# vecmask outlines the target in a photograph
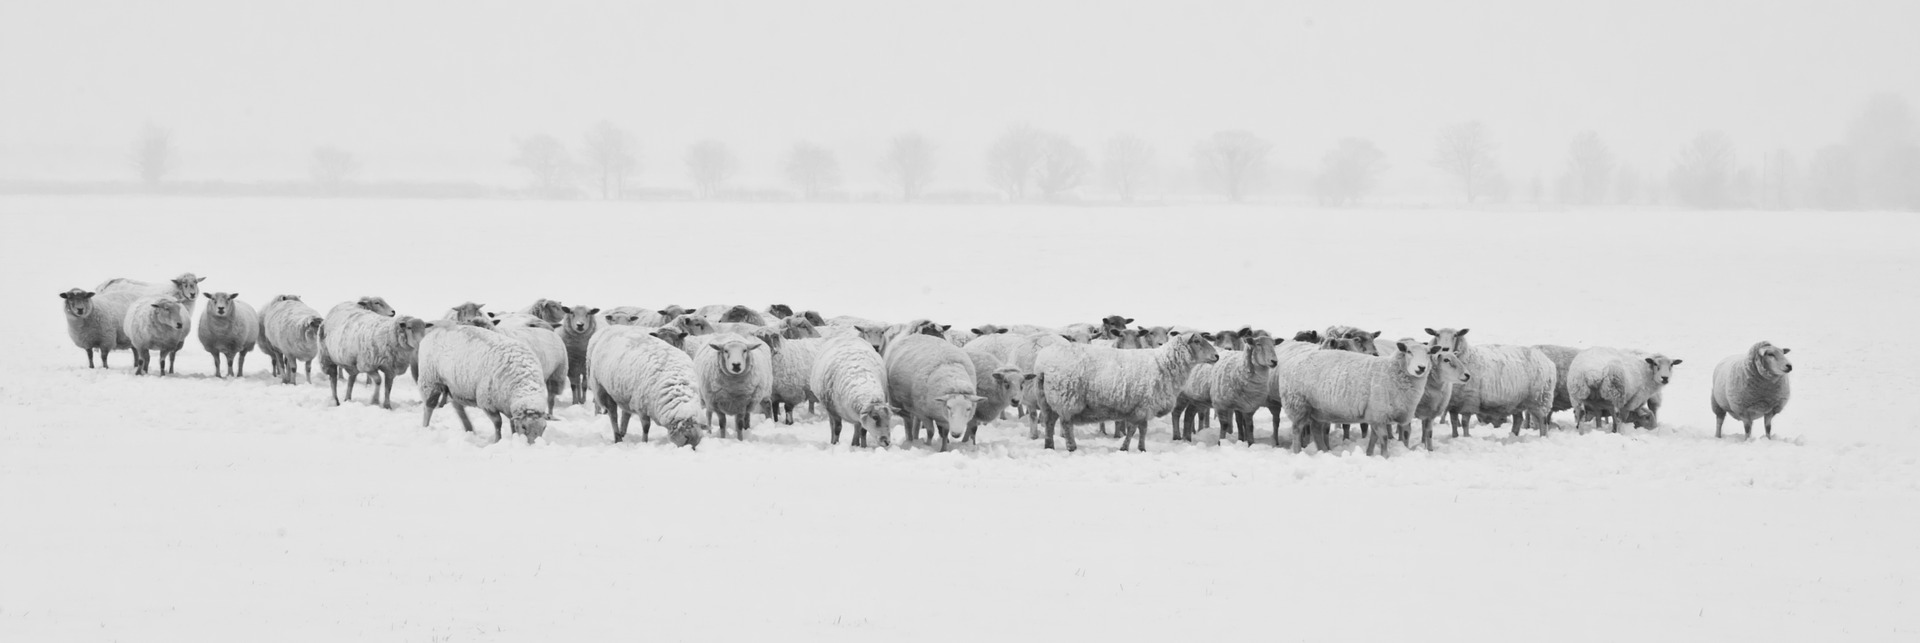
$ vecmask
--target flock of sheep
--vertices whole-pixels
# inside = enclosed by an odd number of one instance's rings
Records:
[[[1053,449],[1059,428],[1070,451],[1077,448],[1075,425],[1112,423],[1124,450],[1145,450],[1148,420],[1172,414],[1174,440],[1190,441],[1216,417],[1221,436],[1252,443],[1254,412],[1269,409],[1277,448],[1283,412],[1294,426],[1292,448],[1330,449],[1330,427],[1359,425],[1369,456],[1395,438],[1408,445],[1417,419],[1422,443],[1431,451],[1433,422],[1445,417],[1457,438],[1478,421],[1548,432],[1555,411],[1572,409],[1577,429],[1586,422],[1654,426],[1677,359],[1637,350],[1474,344],[1467,329],[1425,329],[1428,339],[1382,342],[1380,334],[1342,325],[1281,338],[1250,328],[1210,333],[1183,326],[1138,327],[1122,316],[1057,328],[989,325],[961,330],[923,320],[900,324],[772,307],[728,306],[602,309],[542,299],[515,313],[497,314],[469,302],[433,321],[398,314],[379,296],[343,302],[322,315],[295,295],[277,295],[259,312],[232,293],[214,292],[198,322],[198,340],[214,358],[216,376],[243,374],[246,355],[258,345],[284,384],[318,360],[339,404],[342,374],[350,400],[357,376],[367,375],[374,402],[388,409],[396,376],[411,371],[423,398],[423,427],[438,407],[450,404],[467,431],[474,430],[465,408],[477,407],[492,421],[497,441],[504,427],[532,442],[541,436],[562,391],[608,415],[615,442],[624,440],[636,415],[644,442],[657,421],[674,445],[695,446],[712,430],[743,439],[753,413],[791,424],[798,405],[824,409],[835,445],[847,425],[852,446],[889,445],[897,415],[909,441],[972,442],[978,427],[1017,407],[1033,438]],[[112,350],[132,349],[136,374],[170,373],[185,342],[204,278],[188,274],[160,284],[112,278],[91,292],[77,288],[61,294],[71,340],[104,368]],[[1790,351],[1761,341],[1715,368],[1712,401],[1718,437],[1727,415],[1742,421],[1750,440],[1755,419],[1763,419],[1767,437],[1789,396]]]

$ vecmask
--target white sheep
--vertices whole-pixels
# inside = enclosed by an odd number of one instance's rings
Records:
[[[842,315],[828,319],[826,325],[831,326],[851,327],[858,326],[881,328],[887,328],[892,326],[892,323],[879,321],[860,317],[846,315]]]
[[[1580,353],[1582,349],[1558,345],[1535,345],[1532,347],[1545,355],[1554,363],[1556,370],[1556,383],[1554,397],[1547,420],[1551,424],[1551,413],[1574,408],[1567,389],[1568,373],[1574,358]]]
[[[926,335],[944,339],[948,338],[946,334],[952,325],[939,324],[925,319],[917,319],[909,322],[892,326],[887,329],[883,340],[879,348],[883,355],[887,352],[888,346],[902,338],[911,335]]]
[[[797,315],[792,315],[781,319],[777,327],[783,337],[787,339],[798,339],[819,338],[823,336],[816,325],[810,320],[803,316]]]
[[[497,318],[494,326],[496,330],[524,343],[533,350],[542,367],[548,392],[548,412],[550,417],[560,392],[568,386],[570,362],[568,350],[560,334],[556,333],[552,325],[534,315],[526,313],[511,313]]]
[[[471,324],[476,321],[490,320],[495,316],[484,311],[484,304],[476,303],[470,301],[454,306],[443,315],[442,319],[454,321],[463,324]]]
[[[1348,350],[1335,343],[1331,343],[1321,337],[1319,331],[1299,331],[1286,343],[1277,345],[1275,349],[1276,365],[1270,374],[1266,407],[1270,412],[1272,430],[1276,435],[1280,431],[1283,414],[1283,393],[1280,386],[1299,357],[1321,350]],[[1351,341],[1344,341],[1345,346],[1351,348]],[[1296,440],[1300,439],[1299,433],[1296,429]]]
[[[567,376],[571,391],[573,404],[585,404],[587,400],[587,379],[589,370],[588,345],[599,327],[596,316],[601,309],[580,305],[568,308],[558,332],[566,349],[568,361]]]
[[[712,320],[718,323],[743,323],[755,326],[768,326],[766,317],[760,312],[744,305],[735,305],[728,308]]]
[[[1333,423],[1365,423],[1384,428],[1371,434],[1365,454],[1371,456],[1377,448],[1383,457],[1387,455],[1386,443],[1391,432],[1385,428],[1411,422],[1432,370],[1432,355],[1444,349],[1437,346],[1421,349],[1420,344],[1407,338],[1395,343],[1395,350],[1387,356],[1371,356],[1356,352],[1333,350],[1316,350],[1299,355],[1293,362],[1293,368],[1280,375],[1283,405],[1295,429],[1294,451],[1298,453],[1310,436],[1322,451],[1329,450],[1328,430]]]
[[[715,334],[719,332],[716,324],[702,316],[694,315],[682,315],[664,324],[660,328],[675,328],[687,336],[699,336]]]
[[[779,420],[786,425],[793,425],[793,409],[801,403],[812,405],[817,399],[808,387],[822,340],[814,339],[787,339],[771,327],[752,335],[772,347],[772,387],[768,402],[770,406],[766,414],[770,420]],[[784,417],[780,414],[784,407]]]
[[[529,315],[556,327],[565,319],[568,309],[561,302],[542,298],[535,301],[517,313]]]
[[[1746,438],[1752,439],[1753,419],[1763,418],[1766,437],[1771,438],[1773,417],[1783,411],[1790,395],[1789,375],[1794,368],[1787,355],[1791,349],[1776,347],[1766,340],[1755,344],[1743,355],[1730,356],[1719,363],[1714,372],[1711,402],[1716,419],[1716,438],[1721,437],[1724,420],[1730,415],[1744,423]]]
[[[827,325],[825,326],[816,326],[816,330],[822,338],[852,337],[867,342],[877,356],[885,341],[886,328],[882,326],[849,326]]]
[[[630,326],[659,327],[665,324],[666,320],[658,312],[639,307],[623,306],[608,309],[599,314],[598,325],[603,326]]]
[[[199,283],[205,280],[189,272],[162,283],[152,283],[124,278],[108,279],[93,290],[99,295],[107,295],[111,294],[128,295],[127,300],[130,304],[133,299],[151,296],[168,297],[181,305],[182,323],[190,323],[200,295]]]
[[[1192,441],[1194,434],[1208,429],[1210,425],[1210,415],[1208,411],[1212,406],[1213,369],[1218,362],[1210,364],[1198,364],[1189,373],[1176,397],[1175,407],[1172,414],[1173,430],[1172,439],[1178,441]],[[1227,351],[1216,349],[1222,358],[1226,359]]]
[[[671,444],[697,448],[707,427],[707,422],[696,384],[698,377],[691,357],[639,328],[614,325],[593,334],[586,352],[594,366],[590,374],[590,387],[596,403],[607,409],[615,443],[625,440],[630,420],[637,415],[642,420],[642,442],[648,441],[652,422],[659,421],[667,431]],[[579,314],[577,306],[571,315]]]
[[[887,392],[886,367],[883,359],[868,343],[857,337],[822,338],[815,355],[813,370],[809,379],[809,389],[813,391],[827,415],[830,429],[830,443],[838,444],[843,422],[852,422],[854,432],[850,443],[857,447],[869,446],[869,437],[877,438],[879,446],[888,446],[891,429],[891,408]]]
[[[1212,379],[1206,390],[1210,405],[1215,412],[1222,437],[1234,432],[1243,443],[1251,444],[1254,438],[1253,419],[1255,411],[1268,406],[1268,395],[1273,370],[1278,364],[1276,344],[1282,343],[1266,332],[1242,328],[1236,332],[1246,349],[1239,351],[1220,351],[1218,361],[1207,369]],[[1279,437],[1277,431],[1272,437],[1273,445],[1279,447]]]
[[[282,383],[292,384],[299,371],[298,364],[306,364],[307,383],[312,384],[311,370],[312,362],[321,352],[324,317],[297,297],[290,296],[270,303],[262,312],[263,335],[279,354],[280,372]]]
[[[973,419],[968,422],[963,442],[974,443],[978,427],[1000,418],[1018,393],[1023,382],[1035,375],[1022,373],[1018,368],[1005,364],[991,354],[968,351],[966,355],[971,360],[976,377],[976,394],[982,399],[977,403]]]
[[[696,370],[696,387],[709,415],[718,414],[721,420],[718,426],[722,438],[726,437],[728,416],[732,418],[735,438],[743,441],[745,432],[750,426],[750,415],[770,396],[772,384],[772,362],[769,347],[758,339],[733,333],[724,333],[689,339],[687,343],[697,345],[693,358]]]
[[[1581,352],[1570,365],[1568,388],[1576,413],[1576,428],[1580,426],[1582,416],[1608,415],[1612,417],[1612,431],[1618,433],[1622,418],[1630,418],[1635,410],[1647,405],[1671,379],[1672,369],[1684,361],[1642,351],[1607,348],[1590,348]],[[1649,407],[1656,419],[1658,408]],[[1484,377],[1476,370],[1476,381]]]
[[[1183,335],[1156,350],[1124,350],[1073,343],[1046,347],[1036,356],[1033,371],[1040,375],[1044,392],[1047,430],[1045,448],[1053,448],[1055,423],[1064,427],[1068,451],[1078,450],[1073,425],[1082,422],[1116,421],[1121,425],[1123,452],[1135,435],[1140,449],[1145,451],[1146,426],[1149,419],[1173,410],[1177,394],[1195,365],[1219,360],[1210,334]]]
[[[1422,443],[1430,453],[1433,449],[1432,442],[1432,428],[1435,420],[1444,416],[1449,405],[1453,390],[1459,384],[1471,381],[1472,373],[1466,368],[1464,360],[1451,350],[1431,351],[1431,346],[1418,343],[1419,348],[1432,354],[1433,371],[1429,376],[1413,415],[1421,424]],[[1410,422],[1398,426],[1404,446],[1408,446],[1412,428]]]
[[[1449,413],[1458,418],[1453,424],[1461,434],[1467,434],[1475,415],[1483,414],[1513,417],[1512,433],[1517,436],[1528,423],[1545,435],[1552,427],[1548,421],[1558,377],[1554,362],[1540,351],[1528,346],[1474,345],[1465,340],[1470,329],[1428,328],[1424,332],[1434,337],[1433,345],[1456,352],[1460,355],[1467,370],[1473,374],[1472,380],[1455,387],[1449,403]]]
[[[129,294],[101,295],[77,288],[60,294],[70,339],[87,354],[89,368],[94,368],[94,352],[99,352],[101,368],[108,368],[108,354],[113,350],[131,348],[131,343],[126,335],[124,322],[127,309],[135,297]]]
[[[282,377],[282,364],[283,356],[278,347],[273,344],[268,334],[268,321],[267,314],[278,302],[301,299],[298,295],[282,294],[271,299],[267,305],[259,310],[257,315],[256,338],[258,348],[269,358],[273,377],[278,378]]]
[[[964,351],[938,336],[913,333],[896,338],[889,343],[883,357],[887,375],[887,391],[890,403],[902,414],[909,442],[917,440],[919,427],[926,425],[929,439],[938,431],[943,452],[951,439],[963,437],[967,426],[973,419],[982,396],[977,395],[977,380],[972,361]]]
[[[134,355],[136,375],[149,374],[152,350],[159,352],[160,375],[173,373],[178,352],[189,332],[183,304],[168,296],[142,296],[131,303],[123,320],[123,330],[128,337]]]
[[[1379,331],[1366,331],[1354,326],[1340,325],[1328,326],[1324,333],[1324,338],[1341,338],[1353,340],[1354,346],[1354,351],[1369,355],[1376,356],[1380,354],[1376,346],[1376,340],[1383,333]]]
[[[246,357],[256,346],[260,324],[259,316],[252,306],[238,299],[238,293],[222,293],[205,293],[210,302],[201,317],[197,331],[199,341],[205,350],[213,356],[216,377],[222,377],[222,356],[226,358],[226,373],[238,377],[243,376]]]
[[[530,445],[545,432],[547,415],[543,407],[546,393],[538,359],[526,345],[498,332],[445,320],[431,322],[419,344],[418,382],[423,403],[423,427],[430,427],[433,411],[444,401],[450,402],[465,431],[473,433],[473,426],[466,412],[465,406],[477,406],[494,425],[496,442],[502,438],[502,415],[514,434],[523,435]]]
[[[318,357],[322,372],[329,377],[335,406],[341,404],[338,387],[341,371],[347,374],[347,399],[352,400],[355,378],[361,373],[370,374],[373,393],[370,402],[391,410],[391,390],[397,375],[408,372],[415,363],[416,354],[427,325],[424,320],[407,315],[385,316],[366,304],[371,297],[357,301],[341,303],[330,309],[322,328],[321,350]]]

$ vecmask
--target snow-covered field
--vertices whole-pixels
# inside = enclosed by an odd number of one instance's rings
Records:
[[[1,295],[15,303],[0,321],[0,640],[874,640],[1912,640],[1920,635],[1920,440],[1913,411],[1920,347],[1904,326],[1920,312],[1920,219],[1898,215],[1582,211],[1557,213],[1283,210],[1257,207],[1073,208],[34,198],[0,197]],[[210,360],[191,339],[175,378],[132,378],[124,351],[111,371],[91,370],[66,338],[55,293],[121,276],[160,280],[185,270],[254,303],[295,292],[320,309],[357,295],[382,294],[402,312],[431,317],[464,300],[514,308],[540,296],[601,306],[771,302],[882,319],[1063,324],[1112,314],[1212,328],[1250,323],[1280,332],[1346,323],[1417,337],[1422,327],[1472,327],[1479,342],[1641,347],[1682,358],[1659,431],[1512,437],[1490,430],[1382,461],[1353,451],[1297,456],[1265,446],[1170,446],[1160,422],[1147,455],[1115,453],[1116,439],[1084,438],[1077,454],[1044,451],[1011,422],[956,453],[828,447],[823,421],[757,428],[745,443],[709,439],[697,452],[651,443],[613,445],[604,418],[566,407],[541,444],[486,443],[443,414],[421,429],[419,396],[403,378],[393,412],[357,403],[330,408],[324,386],[269,384],[257,352],[244,381],[212,380]],[[1771,441],[1714,440],[1706,399],[1712,364],[1762,338],[1795,349],[1795,397]]]

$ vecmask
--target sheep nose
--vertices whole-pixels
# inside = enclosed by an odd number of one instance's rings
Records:
[[[1421,366],[1415,368],[1415,375],[1424,375],[1428,369],[1426,367]]]
[[[1669,383],[1670,379],[1669,377],[1662,377],[1661,376],[1660,381],[1663,385]]]
[[[1464,373],[1463,371],[1461,379],[1462,382],[1470,381],[1473,377],[1471,373]]]
[[[1793,365],[1790,364],[1785,366],[1784,371],[1787,372],[1792,372],[1794,368]]]

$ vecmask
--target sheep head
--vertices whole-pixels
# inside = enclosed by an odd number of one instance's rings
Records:
[[[385,316],[391,317],[395,315],[395,311],[383,298],[379,297],[370,296],[361,298],[356,301],[356,305],[360,308]]]
[[[177,301],[163,299],[151,304],[157,317],[163,316],[169,321],[175,330],[184,330],[186,325],[182,314],[184,310],[183,306]]]
[[[1430,377],[1431,381],[1442,382],[1448,384],[1469,382],[1472,378],[1471,372],[1467,370],[1465,363],[1458,353],[1444,349],[1434,352],[1428,347],[1433,360],[1434,370]]]
[[[995,386],[1010,395],[1015,391],[1023,379],[1033,377],[1029,374],[1023,374],[1018,367],[1010,366],[1004,366],[997,369],[990,374],[990,378],[994,381]]]
[[[1664,385],[1669,383],[1672,375],[1672,368],[1682,363],[1683,360],[1667,358],[1666,356],[1657,354],[1643,359],[1649,371],[1650,376],[1659,384]]]
[[[681,315],[673,320],[670,325],[679,329],[689,336],[705,335],[714,333],[716,329],[712,322],[703,317],[695,315]]]
[[[510,412],[509,417],[513,433],[523,435],[529,444],[530,444],[543,435],[546,428],[546,415],[543,409],[535,407],[528,408],[517,408]]]
[[[794,315],[794,312],[790,306],[783,304],[771,304],[766,312],[774,317],[783,319]]]
[[[1433,368],[1433,356],[1445,349],[1440,346],[1431,346],[1417,342],[1411,339],[1402,339],[1395,344],[1399,354],[1403,356],[1402,367],[1405,374],[1410,377],[1420,378],[1429,376]]]
[[[949,436],[956,439],[964,437],[966,427],[974,418],[978,404],[987,398],[972,394],[953,393],[937,397],[935,401],[941,405],[947,425]]]
[[[394,330],[398,344],[409,350],[417,349],[427,330],[427,323],[420,318],[409,316],[397,316],[394,320]]]
[[[1145,342],[1146,328],[1119,328],[1111,331],[1112,338],[1116,341],[1113,347],[1123,349],[1143,349],[1148,347]]]
[[[557,325],[563,322],[567,318],[568,310],[561,302],[548,299],[539,299],[532,306],[534,316],[547,323]]]
[[[794,339],[817,338],[822,336],[815,325],[802,316],[790,315],[781,320],[780,330],[783,338]]]
[[[703,419],[697,418],[680,418],[666,423],[669,441],[677,447],[682,446],[697,449],[708,427]]]
[[[600,308],[592,308],[582,305],[577,305],[567,309],[562,321],[563,327],[575,333],[582,333],[590,331],[595,325],[594,315],[599,314]]]
[[[1202,332],[1182,335],[1175,339],[1181,348],[1189,352],[1196,363],[1217,363],[1219,359],[1219,349],[1215,346],[1216,338],[1214,334]]]
[[[1244,350],[1245,347],[1244,338],[1238,334],[1238,331],[1230,330],[1225,330],[1211,334],[1216,348],[1226,350]]]
[[[653,336],[676,348],[683,348],[686,335],[684,331],[678,328],[670,327],[664,327],[649,333]]]
[[[1459,329],[1445,328],[1438,329],[1426,328],[1425,332],[1435,338],[1433,344],[1442,348],[1459,352],[1464,352],[1466,345],[1464,338],[1470,330],[1466,328]]]
[[[1756,344],[1750,349],[1749,356],[1755,369],[1763,375],[1770,377],[1780,377],[1793,370],[1793,366],[1787,355],[1791,349],[1777,347],[1768,342],[1764,341]]]
[[[707,346],[719,354],[720,365],[723,372],[730,375],[740,375],[745,373],[749,365],[749,355],[752,351],[762,348],[765,344],[757,342],[728,341],[711,343]]]
[[[854,326],[860,338],[868,343],[878,352],[882,352],[885,342],[885,329],[880,327],[866,326]]]
[[[64,301],[63,306],[68,315],[77,318],[83,318],[90,314],[93,309],[91,301],[95,293],[76,288],[59,294]]]
[[[238,293],[215,292],[202,295],[211,301],[208,310],[210,315],[221,318],[229,317],[233,310],[233,300],[238,297]]]
[[[870,440],[877,437],[879,446],[889,446],[892,421],[892,410],[885,402],[874,400],[861,410],[857,425],[866,432]]]
[[[200,297],[199,283],[205,279],[204,277],[197,277],[191,273],[184,273],[172,280],[175,290],[175,299],[184,302],[190,302]]]
[[[1249,329],[1241,329],[1250,333],[1244,337],[1247,355],[1247,364],[1250,370],[1275,367],[1278,363],[1275,346],[1282,341],[1274,338],[1264,331],[1249,331]]]

